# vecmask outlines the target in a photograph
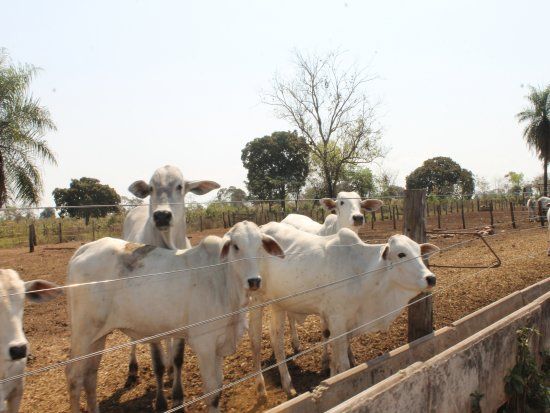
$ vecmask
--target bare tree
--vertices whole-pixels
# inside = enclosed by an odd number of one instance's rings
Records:
[[[286,120],[296,127],[306,139],[311,150],[314,163],[319,163],[327,196],[335,197],[335,189],[346,166],[372,162],[376,158],[383,156],[383,152],[380,146],[380,131],[375,126],[374,106],[369,102],[365,92],[365,85],[373,79],[365,75],[364,71],[353,66],[344,68],[341,63],[341,53],[330,52],[325,56],[310,55],[306,56],[295,51],[295,75],[291,78],[274,77],[272,91],[263,95],[263,101],[274,107],[278,117]]]

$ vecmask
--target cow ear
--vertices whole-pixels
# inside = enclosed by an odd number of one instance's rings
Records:
[[[217,189],[221,186],[219,184],[213,181],[189,181],[185,183],[185,192],[191,192],[197,195],[203,195],[215,189]]]
[[[229,240],[228,238],[224,243],[224,244],[221,251],[220,256],[221,259],[225,259],[227,256],[228,255],[231,242],[230,238]]]
[[[434,253],[440,251],[440,248],[430,243],[422,243],[424,244],[420,244],[421,255],[429,254]]]
[[[63,293],[60,289],[54,289],[58,287],[57,284],[47,281],[41,279],[25,282],[25,289],[27,296],[30,301],[37,302],[45,302],[57,297]]]
[[[386,244],[384,248],[381,257],[382,255],[382,259],[386,260],[388,258],[389,250],[389,244]]]
[[[283,259],[285,258],[284,252],[276,240],[269,236],[264,234],[263,236],[262,234],[262,243],[265,250],[271,255],[279,257]]]
[[[144,198],[151,194],[151,186],[144,181],[142,180],[138,180],[131,184],[128,189],[132,194],[139,198]]]
[[[336,207],[336,202],[330,198],[322,198],[320,201],[321,205],[327,210],[329,211],[333,211]]]
[[[380,200],[374,199],[366,199],[360,202],[360,204],[362,209],[364,209],[368,212],[374,212],[380,209],[383,204],[384,203]]]

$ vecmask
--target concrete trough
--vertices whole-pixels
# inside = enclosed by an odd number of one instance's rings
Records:
[[[464,408],[463,402],[469,403],[469,393],[476,391],[487,394],[483,389],[488,382],[499,382],[490,389],[492,396],[482,398],[482,411],[496,411],[483,405],[503,404],[504,388],[502,380],[515,358],[515,330],[523,325],[537,325],[547,348],[550,337],[550,278],[542,281],[499,300],[431,334],[321,382],[316,388],[274,408],[268,412],[303,413],[319,413],[335,408],[334,412],[347,411],[378,412],[382,411],[435,412],[470,411]],[[458,391],[460,382],[468,382],[473,390],[464,394]],[[482,366],[475,362],[488,363],[489,371],[479,371],[475,369]],[[447,376],[457,379],[457,383],[442,379]],[[384,396],[388,389],[400,389],[397,393],[389,392]],[[491,381],[486,375],[490,372],[495,378]],[[451,397],[456,394],[461,402],[456,401]],[[406,406],[403,410],[399,408],[401,401]],[[450,402],[448,407],[438,401]],[[502,353],[503,359],[497,358]]]

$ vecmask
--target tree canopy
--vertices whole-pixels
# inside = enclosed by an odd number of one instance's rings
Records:
[[[241,204],[245,201],[247,196],[246,192],[242,189],[234,186],[231,186],[227,188],[220,188],[218,191],[216,196],[218,201],[226,202],[230,202],[234,204]]]
[[[55,156],[43,138],[48,131],[55,130],[55,126],[47,109],[41,105],[38,99],[33,97],[29,91],[30,83],[39,70],[35,66],[29,65],[11,65],[5,50],[0,49],[0,208],[8,201],[20,201],[26,204],[38,204],[43,188],[43,183],[38,162],[45,161],[56,164]]]
[[[366,92],[366,84],[372,79],[366,76],[363,70],[352,67],[343,67],[341,63],[341,54],[333,52],[323,56],[312,55],[308,56],[295,52],[295,72],[293,76],[285,79],[280,77],[274,77],[272,91],[263,96],[264,102],[274,107],[277,115],[297,128],[305,138],[313,156],[317,158],[321,166],[318,172],[323,179],[326,196],[336,197],[337,185],[348,167],[371,162],[384,154],[379,144],[380,132],[375,126],[374,106],[369,102]]]
[[[72,179],[69,188],[58,188],[54,189],[53,194],[56,206],[60,207],[65,206],[105,205],[114,205],[107,207],[75,208],[60,208],[59,213],[61,217],[65,216],[85,218],[87,226],[90,217],[103,217],[112,212],[119,212],[119,207],[117,205],[121,203],[121,198],[114,189],[107,185],[101,184],[99,180],[94,178],[83,177],[79,179]]]
[[[424,161],[423,165],[416,169],[406,177],[406,185],[407,189],[426,189],[428,194],[443,195],[454,195],[461,196],[473,194],[475,187],[474,178],[472,172],[463,168],[449,157],[436,157]]]
[[[275,132],[270,135],[255,139],[247,143],[242,152],[241,158],[243,165],[247,170],[247,179],[246,186],[251,196],[260,199],[280,199],[284,201],[289,193],[298,193],[304,185],[309,172],[309,148],[304,138],[298,136],[297,132]]]
[[[375,186],[374,177],[371,170],[369,168],[351,167],[350,168],[346,168],[338,185],[338,190],[349,191],[356,191],[362,198],[369,197],[375,190]]]
[[[518,122],[526,124],[523,132],[523,136],[529,148],[535,151],[536,154],[543,163],[543,195],[548,197],[548,164],[550,161],[550,86],[538,89],[530,86],[530,92],[526,97],[530,105],[517,115]]]

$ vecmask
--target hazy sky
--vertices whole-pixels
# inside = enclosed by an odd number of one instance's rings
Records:
[[[136,179],[148,180],[154,169],[165,164],[179,165],[187,179],[212,179],[224,186],[243,186],[246,175],[239,156],[247,140],[292,127],[277,119],[270,108],[260,103],[260,92],[268,88],[274,73],[288,71],[293,49],[322,53],[336,48],[347,51],[347,57],[379,77],[369,87],[372,98],[382,101],[378,116],[384,132],[383,144],[391,150],[381,164],[372,166],[376,173],[381,166],[398,174],[398,183],[403,185],[405,176],[431,156],[449,156],[465,167],[493,182],[510,170],[521,171],[529,178],[542,173],[541,163],[526,149],[515,115],[525,104],[526,85],[547,85],[550,81],[550,55],[548,47],[549,1],[317,1],[77,1],[3,1],[1,6],[0,47],[6,47],[14,61],[31,63],[44,68],[31,89],[50,110],[59,130],[46,136],[59,159],[58,167],[44,166],[46,188],[43,204],[54,204],[50,194],[55,187],[67,186],[71,178],[94,177],[114,187],[122,195],[129,195],[126,188]]]

